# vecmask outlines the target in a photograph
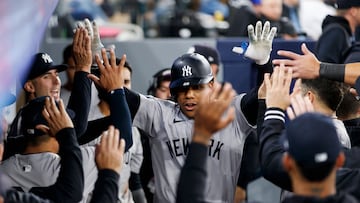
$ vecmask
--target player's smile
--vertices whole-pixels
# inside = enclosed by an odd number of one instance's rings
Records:
[[[185,110],[190,111],[194,111],[196,107],[196,103],[188,102],[186,104],[185,102],[184,108]]]

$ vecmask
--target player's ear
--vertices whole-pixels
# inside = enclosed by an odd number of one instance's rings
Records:
[[[26,92],[33,93],[35,92],[35,86],[34,86],[32,81],[30,80],[29,80],[24,84],[24,88]]]
[[[211,89],[214,88],[214,80],[213,80],[208,83],[208,84]]]
[[[345,161],[345,156],[343,152],[340,152],[336,160],[336,167],[338,168],[340,168],[344,165]]]
[[[283,168],[286,169],[284,170],[288,172],[290,171],[292,167],[291,158],[288,153],[284,153],[282,158],[282,162]]]
[[[315,96],[313,92],[312,91],[308,91],[306,94],[306,95],[309,99],[311,103],[313,103],[315,99]]]

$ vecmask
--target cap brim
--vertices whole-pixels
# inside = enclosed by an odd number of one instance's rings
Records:
[[[50,69],[55,69],[59,72],[61,72],[67,69],[68,67],[69,66],[65,64],[61,64],[59,65],[51,66]]]
[[[170,89],[174,89],[177,88],[193,86],[202,84],[206,84],[210,82],[213,78],[212,76],[208,76],[210,77],[202,78],[182,78],[175,81],[171,82],[170,87]]]

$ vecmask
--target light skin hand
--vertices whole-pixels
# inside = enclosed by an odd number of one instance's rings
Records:
[[[235,95],[235,92],[230,84],[226,83],[223,87],[219,86],[215,86],[213,90],[209,89],[209,90],[203,92],[198,104],[198,108],[195,115],[194,120],[194,126],[193,141],[201,144],[208,145],[210,139],[214,133],[224,128],[234,119],[235,115],[235,111],[234,107],[229,107]]]
[[[90,36],[88,36],[88,33],[86,29],[82,27],[80,27],[76,29],[73,40],[73,51],[76,70],[77,71],[81,71],[90,73],[90,69],[92,64],[92,60],[91,41]]]
[[[293,69],[293,77],[295,78],[312,79],[319,77],[320,63],[314,54],[309,50],[308,49],[304,43],[301,45],[301,49],[303,53],[302,55],[289,51],[278,51],[278,55],[289,58],[290,59],[279,59],[273,60],[273,64],[278,65],[282,63],[282,64]]]
[[[102,133],[101,138],[101,143],[96,146],[95,155],[95,159],[97,166],[98,170],[107,169],[113,170],[120,174],[123,162],[123,158],[125,147],[125,140],[123,139],[120,140],[120,135],[119,130],[114,128],[114,126],[109,126],[108,130]]]
[[[312,104],[309,98],[305,96],[304,98],[301,94],[296,94],[291,96],[291,107],[288,107],[287,110],[288,117],[292,120],[298,116],[307,112],[314,112],[314,109]]]
[[[72,128],[74,127],[72,121],[66,111],[63,102],[61,98],[58,103],[59,106],[56,105],[54,98],[48,97],[45,100],[45,105],[42,114],[48,124],[48,126],[42,125],[37,125],[36,128],[43,131],[51,136],[55,136],[59,131],[65,128]]]
[[[279,108],[285,110],[290,104],[290,96],[289,94],[292,77],[292,69],[290,68],[287,69],[282,63],[279,67],[275,67],[270,79],[269,75],[265,73],[265,78],[264,78],[266,89],[266,102],[267,108],[271,108],[274,107]]]
[[[116,59],[115,52],[112,48],[110,51],[110,64],[106,54],[106,50],[102,48],[101,54],[102,52],[102,57],[104,60],[104,65],[100,60],[99,56],[96,56],[96,61],[98,65],[100,73],[100,77],[98,77],[92,74],[87,75],[94,83],[108,92],[109,92],[116,89],[123,88],[124,84],[124,79],[123,72],[124,66],[126,59],[126,55],[123,55],[122,57],[119,65],[116,64]]]

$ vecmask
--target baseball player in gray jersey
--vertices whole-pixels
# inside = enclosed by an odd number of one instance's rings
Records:
[[[175,202],[176,188],[181,168],[184,163],[193,131],[194,117],[198,104],[203,92],[213,88],[213,77],[209,63],[203,56],[196,53],[183,55],[175,60],[172,66],[170,89],[175,102],[148,97],[126,90],[126,94],[131,113],[133,117],[133,125],[149,134],[156,188],[154,201],[164,203]],[[240,166],[245,138],[255,130],[257,101],[257,88],[247,94],[241,94],[233,98],[232,105],[235,109],[235,119],[225,128],[215,134],[209,143],[208,158],[207,162],[208,174],[205,191],[206,195],[204,202],[233,202],[234,194],[238,177],[240,172]],[[266,23],[263,30],[260,22],[256,26],[256,36],[253,26],[249,27],[250,44],[244,55],[254,59],[259,64],[264,64],[268,62],[272,42],[276,29],[270,29],[270,24]],[[217,99],[211,97],[208,99]]]

